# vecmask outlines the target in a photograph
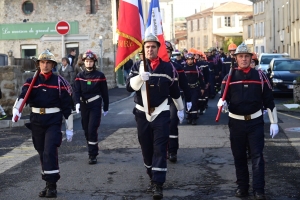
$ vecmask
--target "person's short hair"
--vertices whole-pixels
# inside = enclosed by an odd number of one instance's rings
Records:
[[[67,64],[70,65],[70,61],[67,57],[63,57],[62,59],[63,60],[61,61],[66,60]]]

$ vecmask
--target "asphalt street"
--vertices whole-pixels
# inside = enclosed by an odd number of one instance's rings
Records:
[[[125,88],[117,88],[110,91],[110,106],[108,115],[102,118],[101,125],[98,131],[99,135],[99,153],[97,165],[88,165],[88,157],[86,144],[79,118],[74,121],[74,130],[75,134],[72,142],[68,142],[64,139],[59,150],[59,161],[61,178],[58,182],[58,200],[78,199],[82,200],[95,199],[119,200],[136,199],[152,199],[151,194],[144,193],[149,181],[144,167],[140,148],[137,138],[136,126],[132,110],[134,106],[132,94],[126,92]],[[229,134],[227,123],[228,118],[226,114],[222,114],[219,123],[215,123],[217,98],[209,100],[209,106],[204,115],[200,116],[197,126],[187,125],[185,121],[179,126],[180,136],[180,148],[178,154],[178,162],[175,164],[168,162],[167,180],[164,187],[164,199],[172,199],[181,200],[190,199],[194,200],[203,199],[239,199],[234,197],[235,181],[235,174],[229,139]],[[266,188],[267,199],[290,200],[300,199],[300,169],[300,160],[299,113],[284,110],[278,113],[280,132],[274,140],[269,137],[269,120],[265,115],[265,132]],[[41,179],[39,159],[32,145],[30,131],[24,127],[0,129],[0,199],[39,199],[38,194],[45,184]],[[278,98],[275,103],[280,104],[290,101],[290,97]],[[244,200],[253,199],[250,195]],[[249,168],[251,172],[250,159]]]

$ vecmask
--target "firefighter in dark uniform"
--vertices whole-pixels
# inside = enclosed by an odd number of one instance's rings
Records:
[[[159,199],[163,198],[163,185],[166,179],[167,165],[167,147],[169,139],[170,129],[169,130],[170,116],[170,108],[169,97],[171,97],[175,104],[178,111],[178,116],[181,123],[184,117],[184,108],[180,94],[176,73],[170,62],[165,62],[157,56],[158,50],[160,46],[160,42],[156,36],[150,34],[145,37],[144,46],[146,57],[146,63],[147,70],[144,70],[144,62],[138,62],[133,65],[128,79],[126,88],[130,92],[136,92],[134,99],[136,105],[133,111],[137,125],[138,139],[141,146],[143,157],[145,167],[150,178],[150,183],[147,192],[153,192],[153,199]],[[147,102],[146,84],[149,84],[149,98]]]
[[[220,59],[220,55],[218,53],[216,48],[212,47],[213,62],[215,65],[215,71],[216,69],[215,74],[215,91],[216,93],[220,91],[222,79],[221,74],[222,76],[222,60]]]
[[[198,102],[199,95],[199,91],[201,91],[201,95],[203,95],[205,87],[204,82],[203,76],[198,66],[195,64],[194,59],[194,55],[193,53],[189,53],[187,54],[186,55],[186,64],[184,68],[184,72],[187,78],[191,93],[192,108],[188,111],[189,110],[186,111],[188,116],[188,124],[196,125],[197,123]]]
[[[176,51],[172,54],[176,55],[176,58],[174,62],[175,62],[183,67],[184,67],[185,61],[182,57],[181,51],[180,53],[178,50],[174,50]]]
[[[273,98],[271,86],[266,76],[262,71],[253,69],[250,67],[250,63],[252,54],[243,42],[236,50],[235,55],[238,66],[233,72],[231,78],[229,87],[226,96],[225,101],[219,100],[218,107],[223,106],[224,110],[229,110],[229,122],[230,138],[232,154],[233,154],[238,187],[235,193],[235,197],[241,197],[248,196],[249,182],[249,174],[247,162],[246,146],[249,141],[250,150],[251,150],[252,169],[253,179],[252,183],[254,198],[257,199],[266,199],[264,192],[265,182],[264,176],[265,176],[264,166],[265,164],[263,155],[264,141],[264,122],[262,112],[262,105],[267,109],[271,124],[270,129],[270,134],[273,139],[278,132],[278,124],[277,113]],[[222,92],[223,94],[226,81],[228,76],[226,76],[222,83]]]
[[[208,49],[207,52],[207,59],[209,72],[209,97],[213,100],[216,94],[215,87],[216,76],[218,75],[218,71],[217,66],[215,63],[214,56],[212,54],[212,49]]]
[[[108,112],[109,102],[108,89],[105,75],[101,72],[97,70],[95,63],[97,60],[97,56],[92,51],[88,50],[88,51],[84,53],[82,60],[84,61],[85,67],[84,71],[78,73],[75,79],[75,98],[76,112],[79,113],[79,108],[81,112],[81,121],[87,143],[88,146],[89,164],[96,164],[99,147],[98,146],[98,133],[97,131],[100,125],[101,120],[102,106],[102,100],[103,102],[103,114],[105,117]]]
[[[168,155],[169,161],[175,163],[177,160],[177,152],[179,148],[179,139],[178,128],[179,120],[177,114],[177,110],[175,105],[173,101],[170,101],[170,115],[171,113],[170,130],[169,140],[168,151]],[[171,61],[177,72],[178,76],[178,81],[180,89],[183,91],[187,110],[190,110],[192,106],[191,99],[191,95],[186,76],[185,75],[183,68],[181,65]],[[170,58],[171,57],[173,49],[172,44],[166,40],[165,44]]]
[[[200,67],[199,68],[203,76],[205,86],[203,95],[202,93],[201,95],[201,89],[200,92],[199,90],[200,94],[198,101],[199,105],[199,111],[200,109],[199,115],[203,115],[204,114],[208,104],[209,92],[209,67],[208,69],[209,63],[205,61],[204,57],[201,55],[200,54],[200,58],[196,63],[196,65]]]
[[[33,144],[39,155],[42,169],[42,179],[46,181],[46,186],[39,194],[40,197],[55,198],[57,197],[56,183],[60,178],[58,162],[58,148],[61,144],[62,140],[62,135],[61,128],[63,115],[67,120],[71,113],[71,102],[72,100],[71,95],[72,89],[68,82],[64,79],[52,73],[52,69],[57,65],[54,55],[47,50],[40,54],[37,60],[38,68],[40,69],[40,73],[37,78],[26,102],[31,107],[32,111],[30,114],[30,123],[26,126],[31,129]],[[15,122],[15,116],[21,117],[21,113],[19,113],[19,109],[33,78],[28,78],[22,88],[22,92],[16,101],[13,107],[13,114],[12,121]],[[69,131],[68,141],[72,141],[73,131]]]
[[[228,50],[230,54],[230,56],[224,59],[222,65],[222,79],[224,79],[224,78],[228,73],[230,69],[232,62],[235,64],[235,61],[234,54],[237,47],[234,43],[233,43],[228,46]]]

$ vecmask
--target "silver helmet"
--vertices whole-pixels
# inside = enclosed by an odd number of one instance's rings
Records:
[[[237,47],[235,52],[234,55],[240,54],[244,53],[242,54],[248,54],[252,55],[251,51],[250,51],[247,46],[244,42],[242,43]]]
[[[158,45],[159,48],[161,44],[160,43],[157,37],[151,33],[145,37],[144,44],[147,42],[156,42]]]
[[[49,50],[46,50],[42,52],[38,57],[37,61],[44,60],[50,60],[54,62],[55,63],[54,66],[58,65],[57,64],[57,63],[54,56]]]

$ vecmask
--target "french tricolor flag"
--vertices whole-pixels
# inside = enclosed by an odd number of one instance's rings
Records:
[[[160,11],[159,0],[151,0],[148,16],[147,24],[146,26],[146,30],[145,34],[146,36],[151,33],[156,36],[157,36],[161,44],[160,48],[159,49],[158,56],[163,60],[167,62],[170,61],[167,52],[166,48],[165,43],[163,32],[162,21]]]
[[[116,60],[116,64],[115,71],[116,71],[123,65],[133,56],[143,49],[142,48],[144,37],[144,24],[143,17],[141,0],[120,0],[119,9],[118,23],[117,28],[117,33],[119,34],[118,45]]]

